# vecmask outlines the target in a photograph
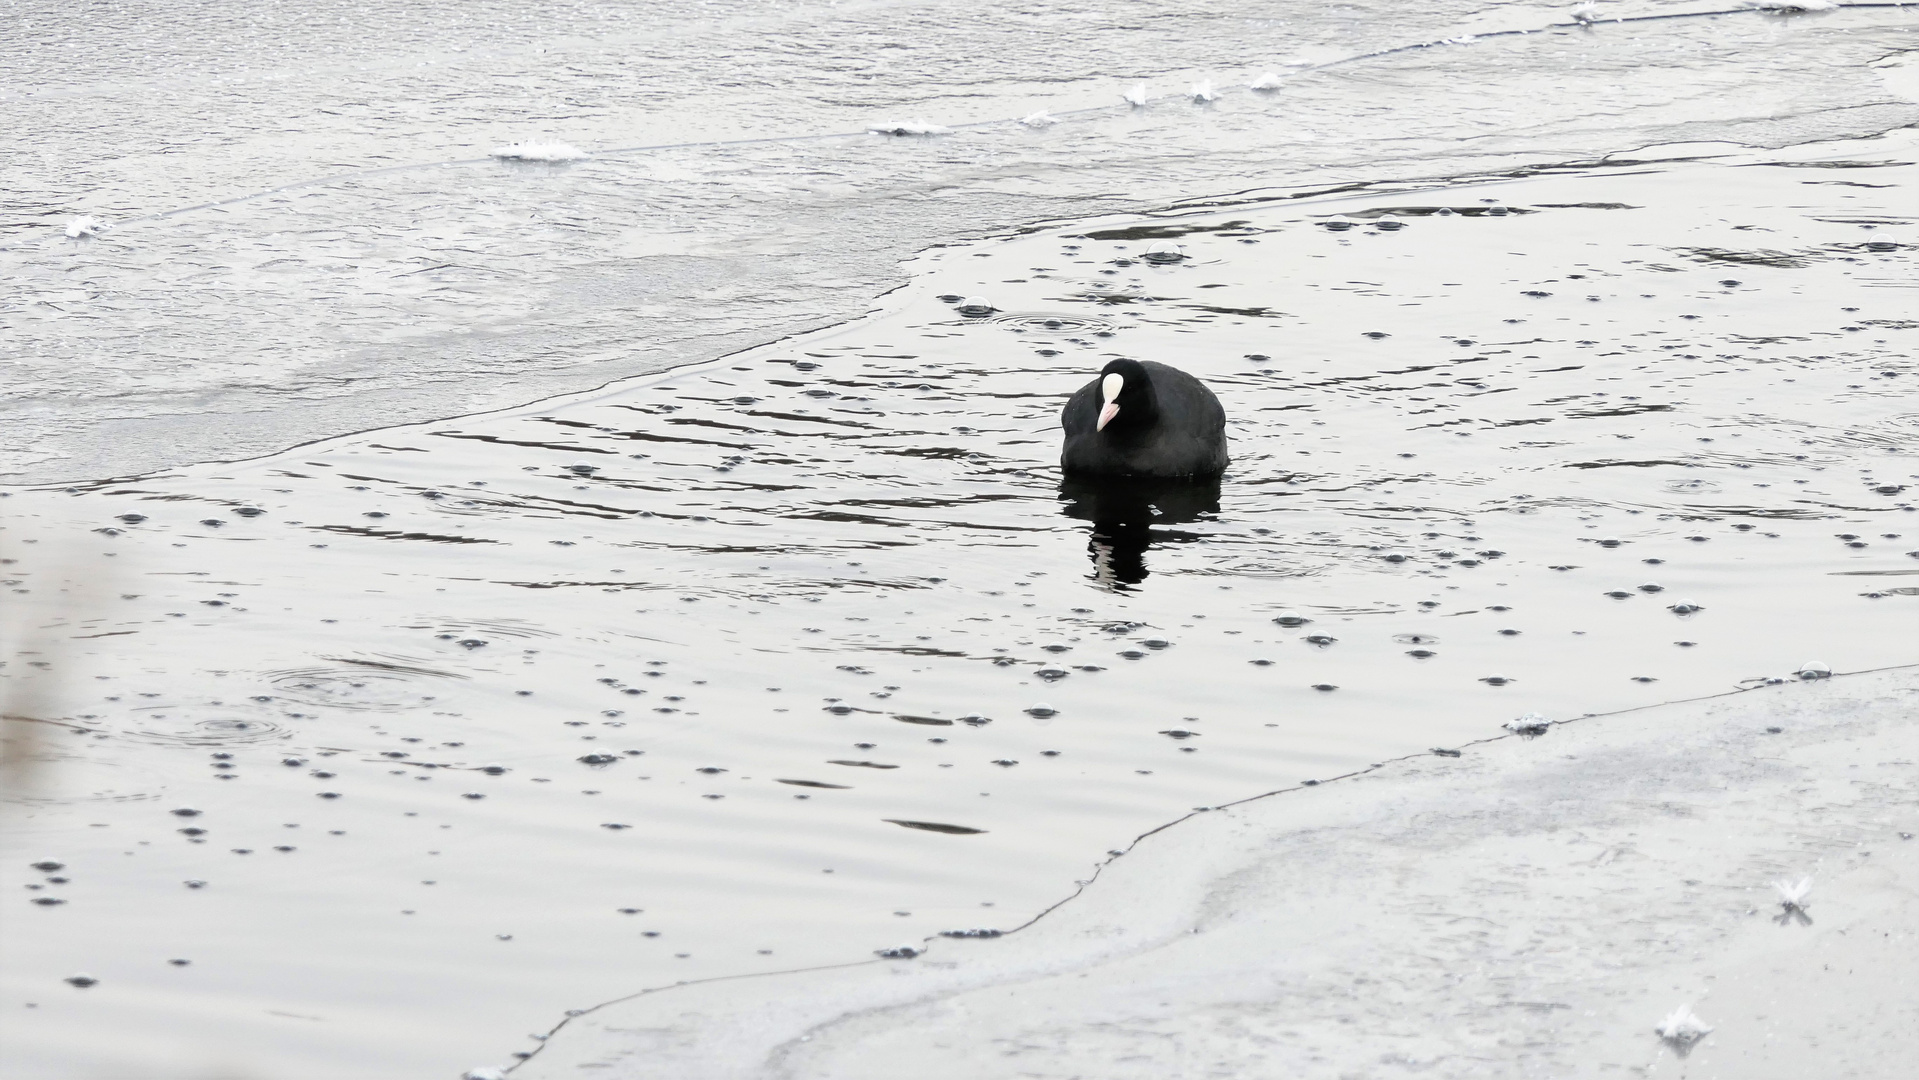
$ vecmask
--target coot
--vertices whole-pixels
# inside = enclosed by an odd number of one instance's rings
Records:
[[[1091,476],[1181,478],[1218,476],[1228,464],[1223,410],[1216,396],[1201,382],[1183,371],[1156,362],[1121,359],[1110,362],[1096,379],[1079,389],[1062,409],[1061,420],[1066,435],[1060,464],[1067,475]]]

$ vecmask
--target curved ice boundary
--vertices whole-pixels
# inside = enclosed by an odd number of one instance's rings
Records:
[[[1856,1017],[1914,1008],[1900,992],[1919,927],[1919,814],[1911,797],[1919,775],[1919,667],[1904,667],[1671,704],[1555,725],[1541,740],[1509,736],[1378,765],[1335,783],[1280,791],[1155,830],[1104,866],[1095,884],[1012,936],[933,942],[921,957],[662,988],[583,1012],[512,1073],[516,1078],[672,1076],[689,1080],[775,1076],[1006,1076],[1014,1048],[1020,1075],[1166,1076],[1201,1065],[1220,1075],[1454,1075],[1499,1057],[1514,1074],[1573,1075],[1595,1060],[1643,1070],[1670,1053],[1735,1070],[1758,1054],[1808,1075],[1892,1075],[1911,1047],[1906,1022],[1860,1023]],[[1814,919],[1783,918],[1772,881],[1818,868],[1822,905]],[[1705,1018],[1696,1036],[1678,1041],[1666,1032],[1678,1011]]]

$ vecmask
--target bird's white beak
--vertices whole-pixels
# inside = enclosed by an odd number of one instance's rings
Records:
[[[1109,373],[1102,378],[1101,386],[1103,405],[1096,423],[1096,431],[1101,430],[1116,416],[1120,409],[1115,400],[1123,389],[1124,377],[1117,373]]]

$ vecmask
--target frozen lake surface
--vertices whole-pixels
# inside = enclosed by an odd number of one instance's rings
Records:
[[[947,930],[1012,930],[1070,894],[1135,835],[1201,808],[1482,736],[1529,710],[1560,717],[1697,696],[1823,663],[1844,671],[1908,662],[1919,549],[1914,263],[1913,10],[1753,13],[1581,26],[1543,6],[1115,8],[879,4],[725,15],[703,5],[619,17],[578,7],[264,9],[240,19],[181,9],[136,74],[123,57],[148,27],[10,14],[35,49],[7,62],[0,100],[31,134],[0,222],[0,411],[8,735],[41,765],[9,779],[5,847],[17,892],[3,970],[9,1074],[443,1075],[529,1051],[566,1011],[672,982],[852,961]],[[1235,462],[1217,493],[1062,489],[1056,466],[1059,404],[1114,354],[1166,360],[1206,378],[1227,406]],[[564,143],[585,161],[498,161],[493,148]],[[952,134],[886,137],[864,126],[925,121]],[[90,238],[65,235],[82,213],[110,227]]]

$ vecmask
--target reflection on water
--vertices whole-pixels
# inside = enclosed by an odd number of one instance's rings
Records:
[[[1141,584],[1148,575],[1144,553],[1154,544],[1188,543],[1203,539],[1203,533],[1174,529],[1179,525],[1196,522],[1220,512],[1220,481],[1216,478],[1201,480],[1169,480],[1150,478],[1109,479],[1067,476],[1059,487],[1065,515],[1092,523],[1088,548],[1097,581],[1117,587]]]

